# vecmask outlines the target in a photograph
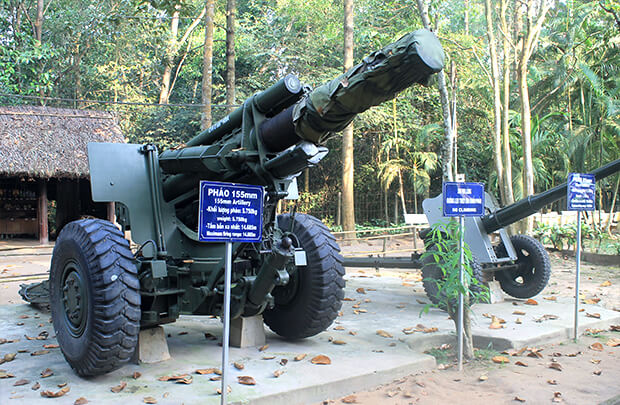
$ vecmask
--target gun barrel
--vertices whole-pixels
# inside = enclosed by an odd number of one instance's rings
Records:
[[[567,183],[563,183],[547,191],[524,198],[515,203],[500,209],[482,218],[482,223],[487,233],[491,233],[503,227],[507,226],[531,215],[535,213],[546,205],[550,204],[567,196]],[[620,158],[606,165],[596,169],[591,172],[597,181],[620,171]]]
[[[294,74],[289,74],[265,90],[248,99],[243,105],[207,129],[203,131],[187,142],[187,146],[209,145],[238,128],[242,126],[244,106],[246,103],[253,101],[258,111],[266,115],[272,115],[296,102],[303,94],[301,82]]]

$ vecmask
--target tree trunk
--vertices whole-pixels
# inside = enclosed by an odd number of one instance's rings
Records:
[[[212,109],[211,105],[212,93],[212,70],[213,48],[214,14],[214,0],[206,0],[205,3],[206,12],[205,17],[205,34],[203,54],[203,62],[202,93],[202,102],[203,106],[201,112],[201,130],[204,130],[210,127],[212,123]]]
[[[44,0],[37,0],[37,12],[35,20],[33,25],[34,25],[35,42],[35,46],[41,47],[42,43],[42,28],[44,12]],[[44,91],[43,86],[39,86],[40,105],[44,105]],[[39,64],[40,71],[41,77],[44,72],[44,61],[43,58]]]
[[[529,98],[529,91],[527,83],[527,61],[519,61],[518,78],[519,92],[521,104],[521,135],[523,154],[523,169],[522,173],[523,179],[523,197],[534,194],[534,178],[532,156],[531,133],[531,116]],[[525,231],[529,233],[533,228],[533,217],[530,216],[525,219]]]
[[[528,64],[539,36],[545,16],[551,5],[551,2],[543,2],[539,7],[535,7],[535,0],[528,0],[526,5],[527,9],[525,21],[525,34],[522,39],[518,63],[518,73],[517,75],[521,105],[521,121],[523,157],[523,197],[534,194],[534,177],[532,157],[531,132],[531,114],[529,98],[529,90],[527,82]],[[525,227],[524,231],[530,234],[533,228],[533,217],[529,216],[524,221]]]
[[[441,149],[441,156],[443,176],[443,181],[453,181],[454,178],[453,173],[454,138],[451,123],[450,105],[448,93],[446,86],[445,76],[443,70],[437,74],[437,82],[442,108],[444,135],[444,140]],[[420,13],[423,25],[427,29],[431,30],[427,8],[423,0],[417,0],[418,9]]]
[[[504,181],[502,185],[505,199],[503,203],[505,206],[514,203],[514,193],[512,183],[512,161],[510,141],[509,122],[510,96],[510,55],[509,40],[507,36],[509,32],[506,18],[507,4],[507,0],[500,0],[500,17],[503,34],[503,54],[504,58],[503,69],[503,95],[502,118],[502,142],[504,173],[503,177]]]
[[[465,35],[469,35],[469,0],[465,0],[464,3],[464,27]]]
[[[177,4],[172,16],[170,29],[171,31],[167,52],[165,66],[160,89],[159,104],[168,104],[170,91],[171,74],[177,47],[177,39],[179,22],[180,8],[180,4]]]
[[[493,92],[493,103],[494,107],[493,114],[494,121],[493,132],[493,150],[495,167],[497,174],[498,187],[502,201],[506,202],[505,191],[503,185],[505,181],[503,168],[501,142],[501,109],[500,86],[498,60],[494,30],[491,1],[485,0],[485,13],[487,28],[487,36],[489,44],[489,50],[491,69],[491,73]]]
[[[44,11],[44,0],[37,0],[37,10],[36,17],[34,23],[35,39],[40,47],[42,40],[42,27]]]
[[[343,231],[351,231],[355,230],[354,191],[354,154],[353,131],[353,124],[350,124],[343,132],[342,158],[343,164],[342,182],[343,204]],[[353,0],[344,0],[344,72],[353,66],[353,30],[354,26],[353,19]]]
[[[236,102],[235,97],[235,22],[236,0],[227,0],[227,5],[226,14],[227,20],[226,43],[226,101],[227,105],[226,110],[227,114],[231,113],[234,109],[234,106]]]
[[[613,221],[616,199],[617,201],[620,185],[620,175],[618,175],[617,178],[615,188],[612,199],[612,204],[610,208],[609,216],[605,227],[608,234],[611,235],[611,225]]]

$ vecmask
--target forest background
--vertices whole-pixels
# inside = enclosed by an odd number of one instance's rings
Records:
[[[291,72],[313,88],[343,72],[345,47],[352,45],[354,62],[424,24],[420,15],[427,15],[446,52],[444,108],[435,81],[428,87],[417,86],[400,94],[396,99],[363,113],[354,120],[353,145],[354,205],[345,200],[342,211],[354,213],[355,223],[380,225],[402,222],[403,213],[421,213],[421,199],[438,194],[446,171],[463,173],[468,181],[479,181],[504,204],[564,182],[569,172],[585,172],[620,157],[620,5],[619,1],[539,0],[380,0],[107,0],[88,2],[77,0],[0,0],[0,105],[38,105],[114,111],[130,143],[155,143],[162,149],[182,144],[251,96]],[[299,178],[302,211],[312,213],[331,225],[338,225],[345,213],[340,213],[344,155],[342,137],[336,136],[327,142],[331,154],[317,167],[305,171]],[[598,183],[598,206],[608,211],[617,209],[619,174]],[[447,152],[445,127],[455,138],[454,152]],[[353,43],[345,41],[346,25],[353,18]],[[441,167],[452,158],[457,168]]]

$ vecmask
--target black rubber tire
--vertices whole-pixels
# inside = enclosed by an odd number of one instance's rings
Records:
[[[97,219],[87,219],[71,222],[64,227],[57,239],[53,253],[50,278],[50,298],[52,318],[57,340],[64,357],[79,376],[96,376],[115,370],[131,359],[137,345],[140,328],[141,302],[137,270],[129,244],[121,232],[110,222]],[[73,318],[67,313],[72,309]],[[74,294],[67,292],[73,288]]]
[[[437,264],[432,256],[426,256],[423,261],[422,273],[423,281],[423,286],[429,300],[435,305],[439,305],[442,300],[440,295],[439,288],[436,281],[442,279],[444,276],[442,269]],[[484,281],[484,277],[480,263],[479,263],[474,256],[471,263],[473,276],[482,284],[486,286],[488,284]],[[482,288],[478,286],[474,285],[469,287],[472,292],[482,292]],[[431,246],[426,250],[430,252],[437,250],[437,246]],[[446,309],[442,304],[441,308]],[[483,302],[479,300],[476,302]]]
[[[540,293],[546,286],[549,280],[551,273],[551,265],[549,257],[543,245],[536,239],[527,235],[513,235],[510,239],[514,247],[517,254],[517,258],[516,263],[521,267],[516,270],[495,271],[495,278],[500,284],[503,291],[509,295],[516,298],[530,298]],[[503,244],[498,247],[498,251],[502,252],[505,256],[505,249]]]
[[[288,285],[275,288],[273,292],[275,300],[275,306],[263,313],[264,320],[268,327],[277,334],[287,339],[299,339],[313,336],[327,329],[337,317],[342,305],[345,283],[343,277],[345,273],[339,247],[334,237],[323,223],[313,216],[297,213],[294,217],[292,232],[297,238],[307,257],[307,266],[298,266]],[[278,226],[285,231],[291,230],[291,215],[285,214],[278,216]],[[289,266],[295,266],[291,262]]]

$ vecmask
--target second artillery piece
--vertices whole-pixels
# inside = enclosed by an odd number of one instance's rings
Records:
[[[303,169],[316,165],[329,151],[320,143],[329,133],[343,130],[357,114],[394,97],[399,92],[416,83],[425,84],[432,75],[444,67],[444,52],[435,35],[426,30],[418,30],[373,53],[344,74],[312,91],[291,74],[269,88],[247,99],[242,106],[180,148],[159,153],[154,145],[90,143],[88,154],[93,201],[117,202],[117,220],[138,247],[134,253],[121,230],[105,220],[85,219],[69,223],[60,232],[53,253],[49,283],[52,318],[58,341],[64,357],[79,375],[88,376],[106,373],[129,361],[136,347],[140,329],[174,321],[182,314],[220,315],[223,311],[225,243],[201,243],[198,234],[198,188],[200,180],[242,183],[264,187],[262,240],[256,243],[233,243],[231,318],[262,314],[267,325],[278,335],[291,339],[308,337],[325,330],[337,316],[343,296],[344,272],[339,247],[328,229],[316,218],[302,214],[276,215],[276,203],[283,198],[297,198],[296,178]]]
[[[499,209],[491,194],[485,193],[485,216],[481,218],[475,217],[465,217],[464,228],[464,238],[472,253],[472,268],[474,277],[484,284],[496,279],[505,293],[516,298],[530,298],[540,293],[547,285],[551,272],[550,260],[544,246],[532,236],[518,234],[509,236],[505,228],[537,212],[545,206],[567,197],[567,184],[563,183],[551,189],[536,195],[529,196],[513,204]],[[429,257],[424,260],[420,260],[421,255],[416,253],[409,257],[379,258],[353,258],[345,260],[344,265],[348,267],[368,267],[421,268],[424,288],[429,299],[436,304],[440,303],[437,281],[443,277],[443,270]],[[443,194],[423,201],[424,212],[431,226],[449,220],[443,216]],[[620,158],[590,172],[597,181],[620,171]],[[432,241],[425,239],[426,251],[433,248]],[[499,243],[493,243],[491,236],[495,232],[499,237]],[[420,231],[422,238],[426,238],[428,230]]]

